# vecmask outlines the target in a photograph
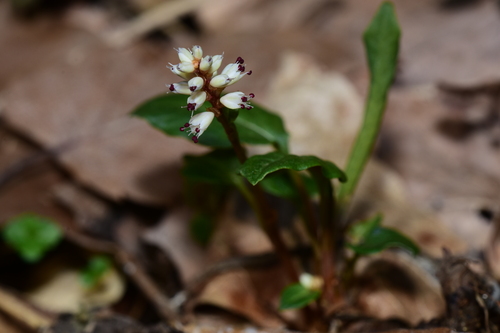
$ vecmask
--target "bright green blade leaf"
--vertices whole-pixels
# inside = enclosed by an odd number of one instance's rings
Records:
[[[376,227],[380,226],[382,219],[382,215],[379,214],[374,217],[357,223],[352,226],[349,231],[350,236],[354,243],[358,243],[369,236]]]
[[[363,255],[378,253],[387,248],[396,247],[407,249],[415,255],[419,253],[419,248],[414,242],[402,234],[395,230],[388,228],[377,226],[371,232],[360,244],[354,245],[350,244],[349,247],[358,254]]]
[[[276,146],[281,151],[286,152],[288,143],[288,135],[285,129],[281,118],[275,114],[253,103],[254,108],[250,110],[240,110],[235,122],[242,143],[253,144],[271,144]],[[171,136],[177,136],[190,139],[186,132],[181,132],[179,127],[183,127],[190,119],[190,113],[187,109],[181,107],[186,105],[187,96],[183,95],[169,94],[155,97],[138,106],[132,113],[133,116],[142,118],[149,122],[152,126]],[[227,148],[231,146],[222,126],[215,118],[212,123],[200,138],[199,143],[207,146],[223,148]],[[206,102],[200,110],[204,110],[210,105]]]
[[[305,170],[314,167],[321,167],[324,176],[330,179],[337,178],[341,181],[346,181],[345,173],[331,162],[322,160],[314,156],[305,156],[289,155],[279,152],[272,152],[264,155],[257,155],[253,156],[246,161],[240,169],[240,173],[253,185],[255,185],[264,179],[265,176],[276,171],[283,169],[289,169],[297,171]]]
[[[33,263],[39,261],[47,252],[58,244],[62,237],[62,231],[56,223],[46,218],[33,214],[22,214],[10,220],[5,227],[3,231],[3,236],[7,244],[14,248],[25,261]]]
[[[353,147],[346,169],[348,181],[340,187],[339,197],[343,198],[351,196],[354,191],[375,144],[386,105],[388,91],[393,81],[397,66],[397,61],[399,46],[400,30],[394,10],[393,4],[389,2],[384,2],[380,7],[376,15],[368,28],[364,34],[364,42],[370,70],[371,79],[368,98],[366,103],[364,121]]]
[[[90,259],[86,268],[80,273],[80,277],[82,282],[87,288],[91,288],[97,285],[97,284],[106,273],[111,269],[112,265],[112,261],[108,257],[104,256],[95,256]]]
[[[215,150],[204,155],[197,156],[189,155],[184,157],[184,165],[182,169],[182,173],[184,177],[200,182],[225,184],[229,185],[239,183],[241,178],[238,174],[240,164],[236,156],[232,150]]]
[[[200,213],[195,216],[190,222],[190,232],[193,239],[203,246],[207,246],[214,231],[215,224],[214,219],[214,215]]]
[[[306,288],[299,283],[287,286],[283,291],[281,295],[280,304],[279,308],[282,310],[300,308],[304,307],[319,298],[321,292],[317,290],[311,290]]]

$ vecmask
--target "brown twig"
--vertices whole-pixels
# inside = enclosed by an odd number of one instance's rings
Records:
[[[0,287],[0,311],[7,314],[16,321],[25,326],[35,330],[42,328],[51,326],[54,322],[56,318],[56,315],[41,310],[37,308],[32,304],[23,299],[10,290]]]
[[[169,324],[174,325],[179,321],[178,316],[167,297],[163,295],[160,288],[154,282],[145,272],[136,259],[130,254],[112,242],[95,239],[70,229],[66,229],[65,234],[68,239],[82,247],[89,250],[105,253],[114,256],[118,262],[122,265],[124,271],[131,279],[142,291],[155,306],[159,313]]]

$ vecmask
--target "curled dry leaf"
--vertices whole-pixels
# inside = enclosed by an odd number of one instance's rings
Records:
[[[445,304],[438,281],[431,273],[421,268],[422,263],[404,253],[384,252],[376,256],[363,259],[358,268],[360,272],[356,282],[359,289],[357,297],[358,306],[367,315],[382,319],[399,318],[413,325],[416,325],[421,322],[441,317],[445,311]]]

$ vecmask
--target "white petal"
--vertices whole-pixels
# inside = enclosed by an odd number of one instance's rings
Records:
[[[194,59],[193,55],[188,49],[184,48],[179,48],[178,50],[177,48],[178,55],[181,62],[192,62]]]
[[[212,112],[202,112],[200,113],[195,115],[191,118],[189,122],[191,131],[198,137],[202,135],[205,130],[209,127],[214,118],[214,113]],[[196,132],[196,128],[199,128],[199,132]]]
[[[206,92],[202,91],[197,91],[189,96],[187,101],[188,105],[188,110],[193,111],[201,107],[206,100],[207,95]],[[189,104],[194,105],[194,107],[193,108],[189,108]]]
[[[178,70],[184,73],[193,73],[195,69],[195,68],[192,62],[181,62],[181,63],[177,65]]]
[[[203,87],[204,83],[204,82],[203,78],[199,77],[194,77],[188,81],[188,90],[189,88],[191,92],[194,92],[199,90]]]
[[[180,94],[191,95],[192,91],[189,88],[187,80],[182,82],[176,83],[168,85],[167,86],[169,89],[169,91],[175,93]]]
[[[216,76],[211,79],[210,84],[211,86],[216,88],[225,87],[230,81],[229,77],[226,75],[222,74]]]
[[[195,59],[202,59],[203,55],[203,51],[201,47],[197,45],[192,47],[192,53]]]
[[[243,92],[233,92],[222,96],[220,100],[222,104],[228,108],[233,109],[240,109],[242,104],[242,97],[244,97],[245,96]]]
[[[203,71],[207,71],[211,68],[212,64],[212,60],[213,61],[211,56],[205,56],[201,61],[199,67],[200,70]]]
[[[223,55],[216,55],[212,57],[212,64],[210,69],[210,73],[212,73],[218,70],[220,67],[223,59]]]

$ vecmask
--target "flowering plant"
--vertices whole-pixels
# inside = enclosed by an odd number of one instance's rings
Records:
[[[288,153],[288,136],[281,118],[260,106],[250,102],[255,97],[253,93],[233,92],[224,94],[224,90],[253,72],[247,70],[243,59],[239,57],[218,73],[223,61],[223,55],[204,55],[201,46],[177,49],[180,64],[168,65],[171,71],[182,78],[182,82],[167,85],[170,94],[149,100],[135,110],[133,114],[146,120],[153,126],[169,135],[191,137],[193,141],[214,148],[213,152],[200,156],[186,156],[183,174],[192,183],[210,184],[216,201],[225,197],[217,191],[233,187],[240,191],[254,211],[262,228],[270,239],[291,283],[282,293],[280,309],[308,307],[317,318],[326,315],[323,309],[330,305],[339,303],[349,285],[355,262],[359,256],[378,252],[388,247],[399,246],[417,254],[418,249],[411,240],[394,230],[382,227],[380,216],[357,223],[349,218],[348,207],[361,174],[374,146],[385,107],[388,91],[394,78],[399,44],[399,28],[392,4],[385,2],[364,34],[371,80],[363,124],[353,148],[345,172],[333,163],[314,156],[296,156]],[[276,212],[266,199],[271,195],[290,200],[298,207],[314,256],[315,270],[311,272],[297,267],[282,237]],[[268,154],[249,156],[245,148],[247,144],[271,145],[276,149]],[[198,216],[217,216],[206,201],[195,207],[200,211]],[[186,108],[191,116],[187,123]],[[188,95],[187,101],[179,95]]]

